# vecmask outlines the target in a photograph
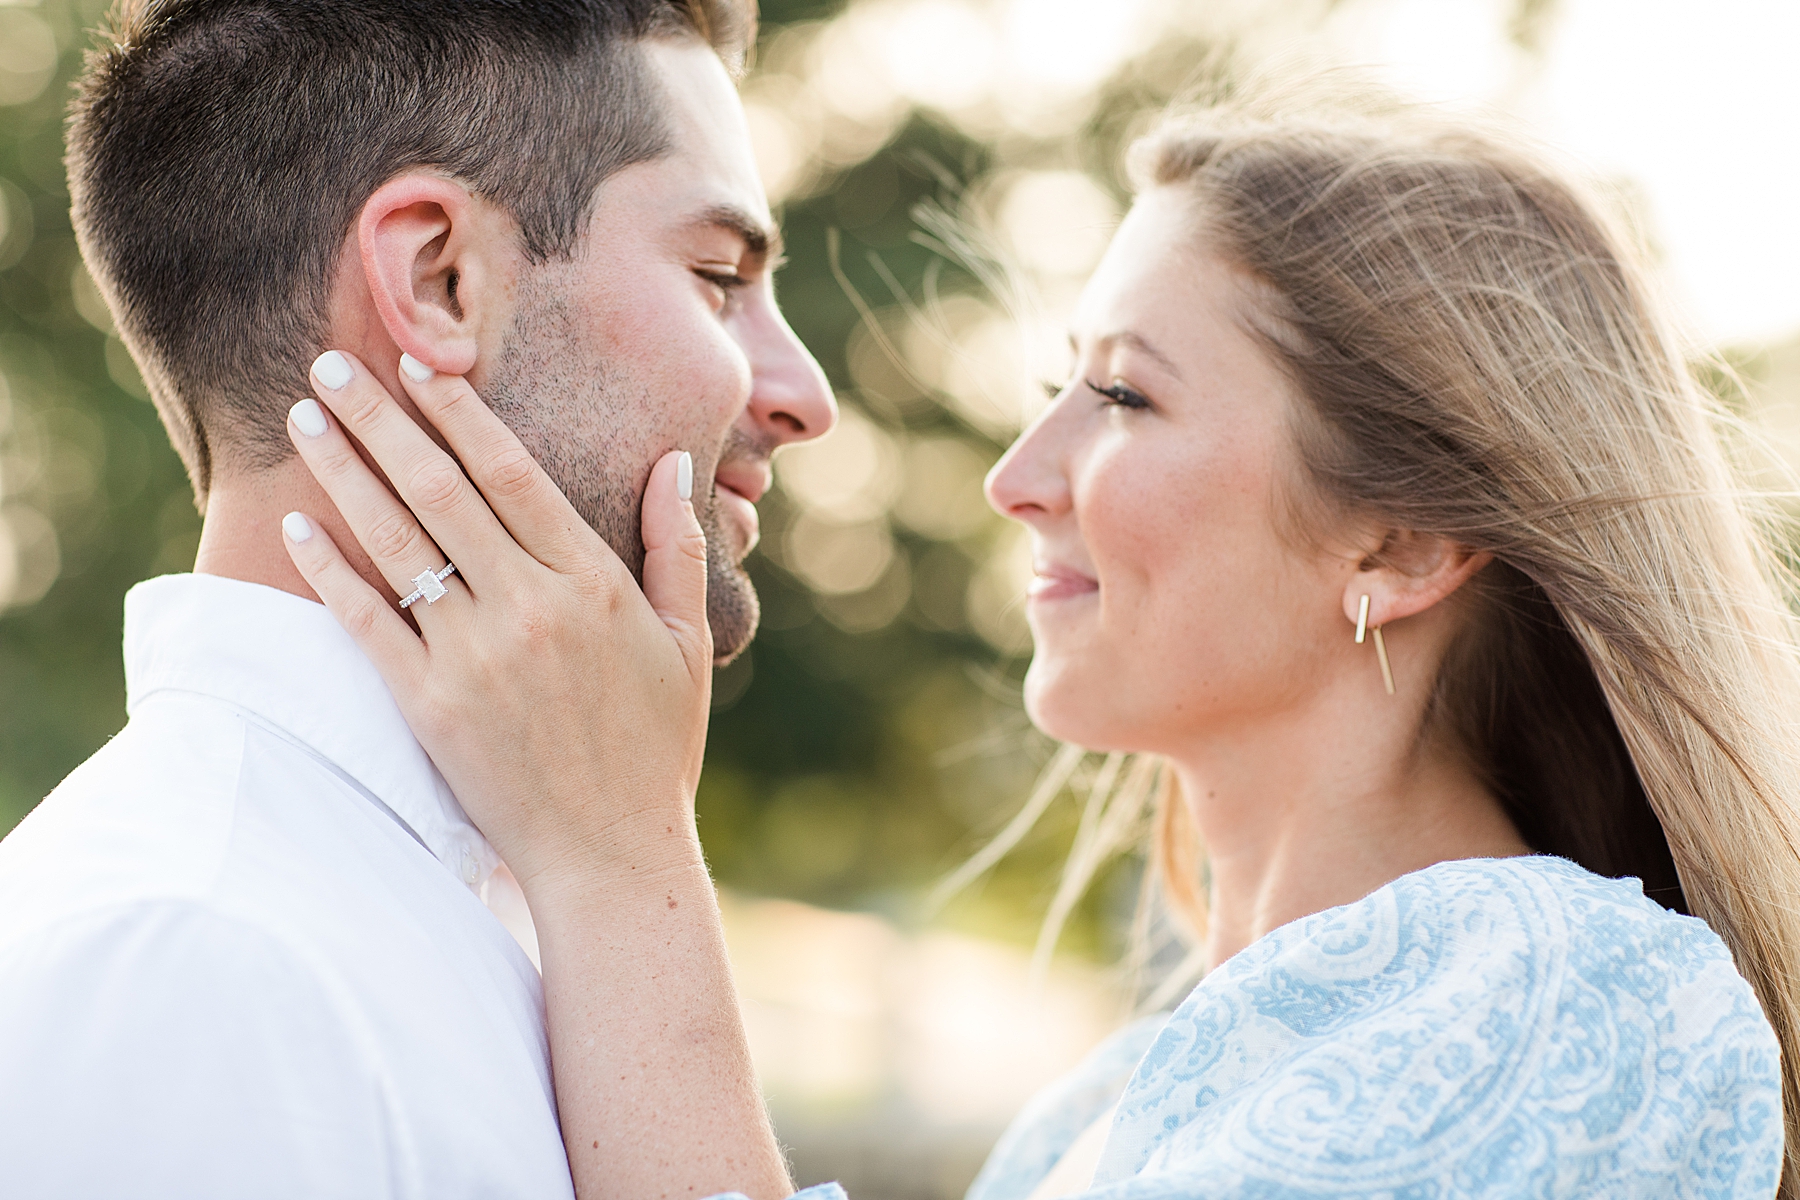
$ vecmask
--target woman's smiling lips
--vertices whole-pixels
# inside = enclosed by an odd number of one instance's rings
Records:
[[[760,539],[760,521],[754,503],[767,491],[771,478],[771,470],[766,461],[738,459],[720,464],[715,473],[716,506],[723,516],[738,529],[742,541],[738,559],[748,555]]]
[[[1038,561],[1033,564],[1034,577],[1027,590],[1028,599],[1033,602],[1069,599],[1098,593],[1098,581],[1072,568],[1060,564]]]

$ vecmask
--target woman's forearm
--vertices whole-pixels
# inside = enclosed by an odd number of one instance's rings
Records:
[[[694,839],[675,832],[655,865],[615,864],[528,887],[542,955],[548,1030],[562,1129],[579,1200],[648,1200],[660,1197],[701,1197],[736,1190],[758,1200],[781,1200],[793,1191],[750,1063],[714,889]]]

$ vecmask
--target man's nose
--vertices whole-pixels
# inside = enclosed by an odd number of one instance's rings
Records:
[[[751,351],[752,386],[748,409],[750,417],[774,446],[810,440],[826,434],[837,421],[837,403],[821,367],[788,325],[783,315],[776,309]]]

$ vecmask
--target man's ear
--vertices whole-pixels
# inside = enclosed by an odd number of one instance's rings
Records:
[[[386,330],[399,349],[442,373],[466,375],[476,362],[479,334],[497,292],[493,209],[452,179],[414,171],[389,180],[370,196],[360,212],[356,234],[371,299]]]
[[[1357,620],[1362,596],[1370,596],[1368,625],[1379,626],[1422,613],[1448,597],[1494,558],[1491,553],[1473,551],[1447,538],[1405,531],[1385,530],[1376,549],[1363,557],[1347,582],[1343,597],[1345,615],[1352,623]]]

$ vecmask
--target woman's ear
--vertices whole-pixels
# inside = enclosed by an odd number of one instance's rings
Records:
[[[1452,594],[1494,557],[1490,552],[1476,552],[1445,537],[1390,530],[1384,534],[1378,548],[1363,558],[1347,582],[1343,598],[1345,615],[1352,623],[1357,620],[1363,595],[1369,596],[1368,625],[1379,626],[1424,612]]]
[[[459,183],[437,175],[415,171],[388,181],[368,198],[359,215],[357,233],[361,259],[373,304],[389,336],[402,352],[445,374],[466,375],[476,361],[479,333],[494,297],[494,212]]]

